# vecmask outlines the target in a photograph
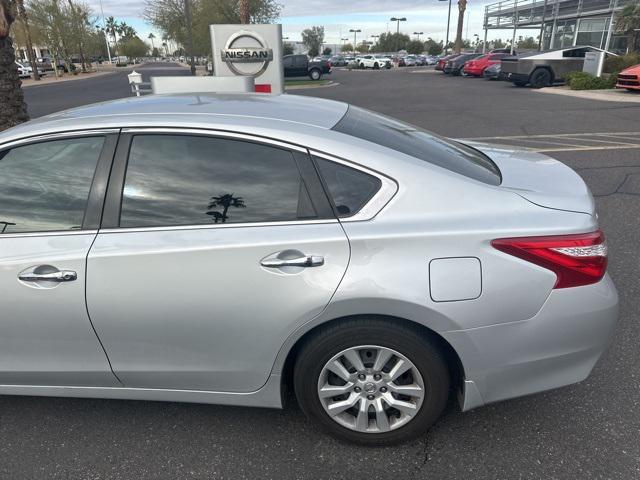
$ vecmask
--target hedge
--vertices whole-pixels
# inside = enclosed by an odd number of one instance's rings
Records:
[[[564,79],[572,90],[587,90],[610,89],[615,87],[617,79],[617,73],[613,73],[602,77],[597,77],[585,72],[578,71],[574,72],[570,72],[564,75]]]

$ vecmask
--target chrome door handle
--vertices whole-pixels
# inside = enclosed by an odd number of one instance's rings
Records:
[[[284,259],[274,258],[262,260],[261,265],[268,268],[295,267],[315,267],[324,265],[324,256],[308,255],[290,259]]]
[[[57,282],[66,282],[73,281],[77,279],[77,274],[75,271],[67,270],[61,270],[61,271],[46,273],[36,273],[32,272],[20,274],[18,278],[23,281],[32,282],[48,281]]]

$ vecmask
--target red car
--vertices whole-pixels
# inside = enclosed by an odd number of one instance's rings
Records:
[[[484,70],[490,66],[500,62],[502,58],[509,56],[509,53],[489,53],[489,54],[470,60],[466,62],[463,68],[464,73],[471,76],[483,76]]]
[[[626,89],[630,91],[640,91],[640,64],[638,64],[622,71],[618,76],[617,81],[616,88],[622,88]]]

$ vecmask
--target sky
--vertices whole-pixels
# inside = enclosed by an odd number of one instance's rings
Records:
[[[341,44],[341,38],[347,38],[353,43],[353,34],[348,32],[351,28],[363,30],[356,35],[359,43],[363,38],[375,40],[369,36],[388,31],[395,32],[397,22],[391,22],[390,17],[406,17],[407,21],[400,23],[400,31],[415,38],[414,32],[422,32],[421,39],[431,37],[437,40],[444,40],[446,35],[448,6],[448,2],[435,0],[352,0],[348,2],[341,0],[278,0],[283,7],[279,21],[283,26],[283,35],[290,41],[301,41],[301,31],[314,25],[325,26],[325,44]],[[105,17],[113,16],[128,23],[136,29],[140,37],[145,39],[151,31],[159,38],[161,35],[145,22],[143,16],[144,2],[128,0],[101,0]],[[475,33],[483,37],[482,27],[484,6],[497,0],[472,0],[468,3],[463,36],[472,40]],[[454,40],[457,23],[457,1],[453,0],[451,12],[450,40]],[[509,38],[511,31],[489,31],[488,38]],[[101,17],[100,0],[92,0],[88,2],[97,16]],[[530,31],[529,35],[536,36],[537,32]]]

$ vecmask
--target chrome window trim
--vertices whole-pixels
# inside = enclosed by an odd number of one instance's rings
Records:
[[[302,146],[266,137],[225,130],[194,128],[168,127],[133,127],[122,129],[121,133],[141,134],[144,133],[161,133],[168,134],[172,133],[181,134],[185,134],[204,135],[212,137],[220,137],[251,141],[258,143],[262,143],[284,148],[288,150],[295,150],[300,152],[307,153],[307,149]]]
[[[93,129],[95,130],[88,129],[68,131],[56,132],[25,137],[0,144],[0,150],[2,150],[32,143],[69,138],[84,136],[95,136],[111,134],[116,134],[121,130],[118,128],[112,128],[108,129]]]
[[[159,232],[168,231],[191,230],[217,229],[224,228],[244,228],[253,227],[257,228],[275,226],[294,226],[314,224],[334,224],[340,222],[336,219],[323,219],[319,220],[276,221],[272,222],[254,222],[219,224],[196,224],[172,226],[142,227],[126,227],[102,229],[98,231],[101,234],[127,233],[142,232]]]
[[[56,236],[79,235],[85,235],[90,234],[94,235],[98,233],[98,230],[94,229],[95,230],[68,230],[48,231],[28,232],[24,232],[8,233],[0,234],[0,240],[5,238],[28,237],[43,237]]]
[[[341,218],[340,222],[344,223],[349,222],[358,222],[370,220],[377,216],[396,194],[399,190],[399,186],[397,182],[391,178],[379,172],[372,170],[354,162],[322,152],[312,149],[308,149],[312,156],[316,156],[363,172],[378,178],[381,182],[381,186],[377,193],[354,215],[349,217]]]

